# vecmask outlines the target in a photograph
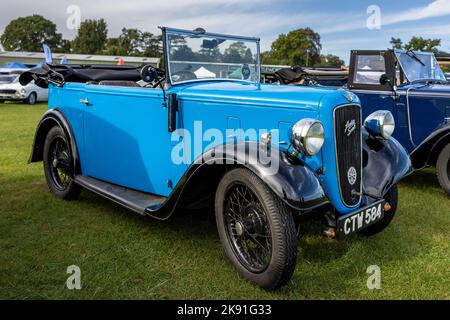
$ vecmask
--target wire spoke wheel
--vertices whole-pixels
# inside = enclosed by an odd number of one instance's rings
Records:
[[[239,274],[253,283],[267,290],[273,290],[287,283],[295,270],[297,251],[297,240],[294,220],[290,212],[277,195],[273,193],[263,180],[246,168],[235,168],[225,173],[218,184],[215,197],[215,213],[219,236],[226,254]]]
[[[226,197],[226,201],[224,213],[224,223],[226,227],[227,234],[232,244],[233,249],[241,262],[248,270],[257,273],[262,272],[266,269],[270,262],[272,254],[272,242],[270,229],[266,214],[260,202],[254,193],[246,186],[242,184],[234,184],[229,190]]]
[[[50,172],[56,188],[60,190],[64,190],[67,189],[71,181],[71,168],[69,150],[66,141],[61,136],[56,136],[52,141],[50,145],[49,161],[50,161],[51,168]]]
[[[76,172],[75,169],[75,159],[72,147],[71,140],[68,139],[63,129],[58,126],[54,126],[48,131],[45,141],[43,151],[44,172],[48,187],[52,194],[60,198],[67,200],[72,200],[77,199],[81,191],[81,187],[77,185],[73,178]]]

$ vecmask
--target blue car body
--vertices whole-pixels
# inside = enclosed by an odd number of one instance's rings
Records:
[[[319,208],[328,210],[330,204],[338,216],[349,214],[383,197],[390,188],[411,171],[411,163],[403,147],[393,138],[385,140],[372,137],[362,125],[360,106],[357,96],[346,91],[329,88],[311,88],[262,84],[257,82],[226,79],[214,79],[182,82],[169,84],[165,89],[111,85],[100,85],[94,81],[57,81],[51,77],[60,75],[52,70],[33,72],[49,83],[49,110],[43,117],[38,127],[31,161],[39,161],[43,159],[42,153],[45,136],[53,122],[64,128],[76,153],[75,157],[76,177],[87,177],[157,196],[161,200],[155,206],[146,208],[144,213],[160,219],[168,218],[188,188],[188,182],[205,167],[198,161],[207,153],[216,153],[223,142],[203,141],[201,147],[195,147],[183,164],[170,161],[174,147],[188,138],[182,135],[177,136],[168,130],[168,96],[175,96],[179,107],[176,116],[177,127],[194,133],[196,122],[201,121],[204,130],[217,128],[224,137],[228,129],[279,131],[279,142],[271,147],[280,151],[280,171],[273,175],[267,175],[262,164],[251,165],[240,159],[241,155],[232,155],[237,164],[245,166],[261,177],[282,200],[295,211],[304,212]],[[340,177],[336,146],[337,137],[335,112],[353,108],[356,118],[358,139],[356,144],[343,153],[355,154],[361,161],[358,176],[359,190],[348,190],[354,202],[344,201],[343,191],[346,178]],[[325,130],[325,141],[321,151],[312,156],[295,155],[293,162],[291,156],[291,129],[296,122],[306,118],[320,120]],[[259,148],[260,136],[250,142],[238,136],[227,137],[225,144],[247,144],[249,148]],[[80,184],[87,187],[86,183],[79,180]],[[222,154],[225,159],[230,155]],[[27,73],[23,78],[26,82]]]
[[[49,110],[59,110],[67,119],[71,126],[77,145],[81,167],[80,174],[137,190],[166,197],[170,197],[176,186],[197,158],[210,149],[198,148],[192,156],[190,163],[176,164],[169,161],[173,147],[179,141],[172,141],[171,136],[167,129],[167,109],[163,102],[163,93],[160,89],[113,87],[74,83],[67,83],[62,87],[50,86]],[[340,195],[334,146],[333,119],[333,108],[350,104],[343,92],[339,90],[256,84],[233,81],[213,81],[173,86],[165,94],[177,94],[182,110],[178,116],[178,123],[193,133],[195,121],[202,121],[204,129],[219,128],[225,136],[227,129],[280,129],[280,141],[289,141],[290,128],[298,119],[309,118],[320,119],[326,129],[324,148],[317,154],[304,160],[308,169],[317,179],[327,199],[321,200],[321,205],[329,201],[341,216],[367,204],[361,200],[357,204],[350,207],[344,204]],[[393,139],[389,142],[397,147],[400,162],[395,170],[387,172],[389,181],[394,171],[399,179],[408,173],[409,161],[402,148]],[[86,98],[89,102],[88,107],[79,101]],[[285,151],[289,144],[283,144],[278,147]],[[325,174],[315,174],[322,166]],[[209,148],[217,146],[208,142]],[[322,193],[314,196],[322,199]],[[358,100],[354,100],[352,104],[358,105]],[[382,196],[382,191],[378,191],[377,195]],[[368,188],[380,187],[367,185]],[[380,169],[377,175],[384,171]]]

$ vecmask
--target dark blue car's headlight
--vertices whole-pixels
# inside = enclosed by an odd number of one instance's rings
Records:
[[[395,129],[395,121],[393,116],[391,112],[386,110],[380,110],[371,114],[365,119],[364,124],[365,127],[368,132],[373,135],[383,137],[381,138],[388,139],[392,135]]]

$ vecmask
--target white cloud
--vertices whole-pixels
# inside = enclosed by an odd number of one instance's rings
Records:
[[[385,7],[381,7],[381,24],[382,28],[387,26],[410,21],[417,21],[435,17],[450,15],[450,0],[436,0],[425,6],[411,9],[401,12],[386,14],[387,9]],[[333,33],[363,29],[367,28],[367,21],[368,15],[356,15],[352,17],[348,17],[347,22],[341,23],[337,23],[332,26],[327,26],[321,29],[318,29],[319,32],[324,34],[329,33]]]
[[[450,15],[450,0],[436,0],[426,6],[422,7],[416,8],[411,9],[404,12],[388,15],[382,15],[382,25],[389,25],[404,22],[421,20],[429,18]]]

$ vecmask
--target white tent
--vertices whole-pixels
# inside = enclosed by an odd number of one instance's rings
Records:
[[[194,72],[194,73],[198,79],[207,78],[216,78],[216,74],[210,71],[204,67],[202,66]]]

